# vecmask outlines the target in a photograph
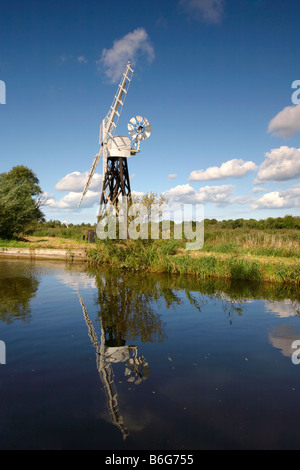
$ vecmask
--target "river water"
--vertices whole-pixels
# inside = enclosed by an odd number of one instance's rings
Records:
[[[218,281],[198,281],[194,278],[130,273],[108,269],[86,272],[83,265],[68,266],[63,263],[18,261],[0,261],[0,338],[1,342],[0,389],[0,449],[85,449],[121,450],[272,449],[300,449],[300,364],[295,341],[300,340],[300,292],[280,286]]]

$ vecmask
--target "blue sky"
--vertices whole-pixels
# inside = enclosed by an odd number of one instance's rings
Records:
[[[295,0],[174,0],[139,2],[129,0],[109,2],[88,0],[66,1],[14,0],[0,3],[0,78],[6,85],[6,104],[0,104],[0,173],[20,164],[28,165],[37,175],[48,200],[44,212],[47,218],[76,223],[95,222],[98,209],[102,162],[98,166],[94,182],[80,210],[76,209],[93,156],[99,151],[98,139],[99,125],[109,110],[120,79],[119,73],[129,59],[133,61],[135,73],[117,130],[118,135],[127,135],[127,124],[130,118],[137,115],[147,117],[153,127],[151,137],[141,145],[141,153],[129,160],[132,190],[141,193],[152,191],[166,195],[170,202],[204,203],[206,217],[221,219],[278,217],[287,214],[299,215],[300,199],[300,81],[299,55],[300,33],[299,23],[300,3]]]

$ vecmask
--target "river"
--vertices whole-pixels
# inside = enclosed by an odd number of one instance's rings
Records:
[[[132,273],[105,268],[88,272],[82,264],[66,265],[62,262],[38,262],[6,260],[0,262],[0,337],[2,348],[2,363],[0,367],[0,449],[20,450],[25,449],[179,450],[264,449],[300,449],[300,368],[297,342],[300,338],[300,292],[280,285],[240,283],[227,281],[198,281],[192,277]]]

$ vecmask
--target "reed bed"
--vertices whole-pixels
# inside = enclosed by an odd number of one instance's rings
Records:
[[[220,253],[229,253],[250,254],[254,256],[280,257],[289,258],[300,257],[300,231],[291,229],[273,230],[261,231],[263,230],[245,229],[242,228],[233,230],[229,229],[217,230],[213,229],[205,231],[205,243],[202,251]]]
[[[290,257],[286,260],[267,257],[259,259],[252,259],[246,256],[240,245],[231,245],[231,250],[225,251],[216,251],[209,252],[206,246],[199,252],[184,252],[183,241],[173,240],[161,240],[149,241],[137,240],[118,243],[110,241],[103,242],[89,252],[89,261],[91,265],[107,264],[129,270],[148,272],[179,274],[186,274],[195,276],[199,279],[205,279],[214,278],[253,281],[269,281],[296,285],[300,285],[300,266],[298,257],[294,259]],[[213,245],[218,248],[219,244]]]

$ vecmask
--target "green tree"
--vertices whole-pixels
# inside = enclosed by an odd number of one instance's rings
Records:
[[[40,209],[43,204],[42,197],[42,191],[39,185],[39,181],[35,174],[28,168],[24,166],[16,166],[10,172],[0,174],[0,237],[10,239],[24,231],[29,224],[35,221],[43,219],[43,214]]]

